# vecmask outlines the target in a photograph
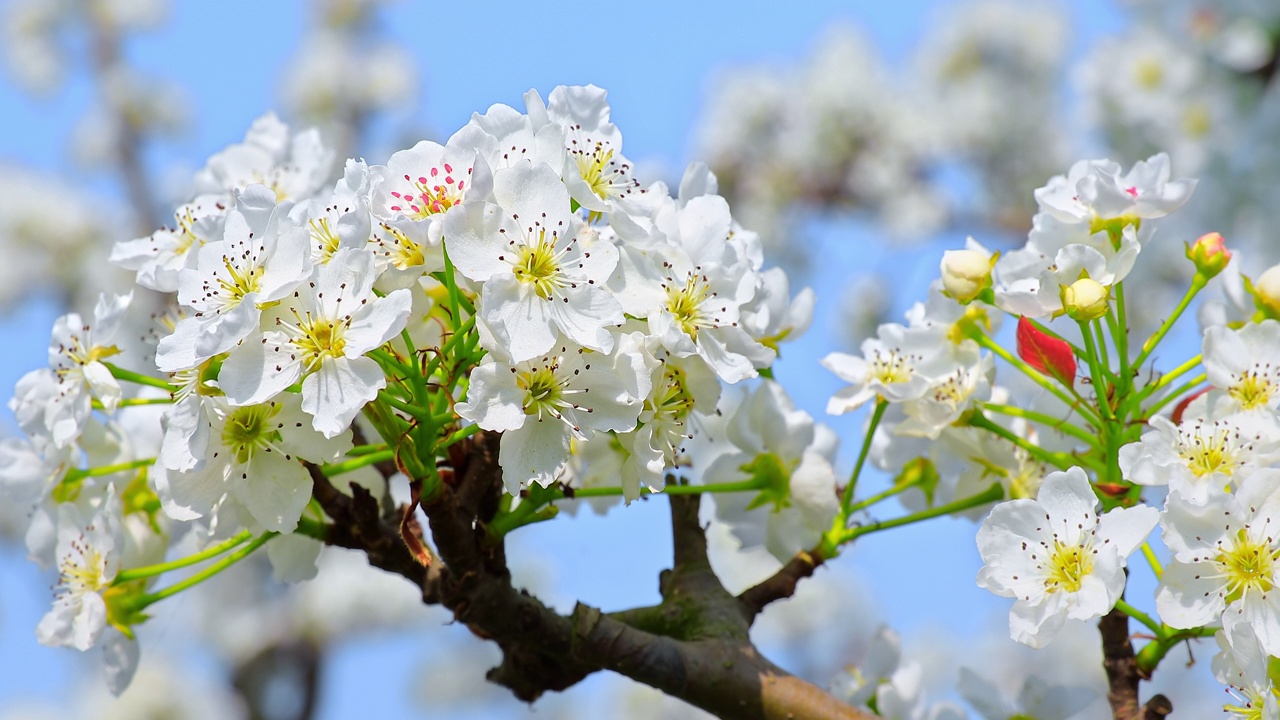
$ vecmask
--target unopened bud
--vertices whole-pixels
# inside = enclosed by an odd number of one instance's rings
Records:
[[[1224,238],[1218,232],[1212,232],[1201,236],[1193,243],[1187,245],[1186,256],[1195,266],[1197,273],[1207,279],[1214,277],[1226,267],[1232,256],[1231,252],[1226,248]]]
[[[1069,286],[1064,286],[1062,290],[1062,299],[1064,310],[1068,316],[1077,321],[1087,322],[1105,316],[1109,307],[1109,289],[1096,281],[1086,277],[1078,280]]]
[[[945,251],[941,263],[942,281],[946,294],[962,304],[968,304],[992,284],[991,272],[996,256],[976,249]]]
[[[1276,265],[1263,272],[1252,284],[1251,291],[1257,307],[1270,318],[1280,318],[1280,265]]]

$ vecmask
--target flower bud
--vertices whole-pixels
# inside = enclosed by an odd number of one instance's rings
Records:
[[[1280,265],[1275,265],[1265,271],[1252,284],[1251,291],[1257,307],[1270,318],[1280,318]]]
[[[1064,286],[1062,290],[1062,301],[1066,314],[1074,320],[1085,322],[1102,317],[1108,312],[1110,289],[1089,278],[1085,277],[1078,280],[1069,286]]]
[[[968,304],[992,284],[991,271],[996,256],[974,248],[963,250],[951,250],[944,252],[941,264],[942,281],[946,294],[962,304]]]
[[[1206,279],[1210,279],[1218,274],[1226,267],[1232,256],[1231,252],[1225,247],[1225,242],[1222,236],[1215,231],[1201,236],[1193,243],[1187,245],[1186,256],[1195,266],[1197,273]]]

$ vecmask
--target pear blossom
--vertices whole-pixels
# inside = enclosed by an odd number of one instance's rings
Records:
[[[616,126],[609,121],[610,110],[604,90],[593,85],[581,86],[560,86],[550,92],[546,105],[533,89],[524,95],[533,129],[539,132],[548,124],[563,128],[566,154],[561,174],[572,198],[589,211],[600,213],[612,213],[619,209],[618,201],[640,191],[638,181],[634,179],[631,163],[621,154],[622,137]]]
[[[121,296],[101,296],[95,307],[93,323],[85,323],[76,312],[64,316],[55,321],[48,355],[58,386],[57,395],[50,399],[44,414],[44,422],[56,446],[63,447],[77,438],[91,409],[91,399],[98,399],[106,412],[113,412],[121,400],[122,389],[103,360],[120,352],[113,342],[120,328],[132,297],[132,293]]]
[[[348,160],[343,178],[339,180],[331,194],[313,197],[298,203],[288,212],[292,224],[306,227],[311,241],[312,261],[317,264],[328,264],[340,248],[364,249],[372,234],[372,221],[368,199],[369,187],[368,169],[363,162]]]
[[[840,509],[833,463],[838,441],[833,431],[815,423],[809,414],[797,409],[778,383],[765,379],[751,395],[741,402],[728,423],[728,437],[737,449],[717,457],[701,476],[707,484],[756,480],[765,484],[758,492],[726,493],[715,495],[717,516],[732,527],[745,547],[762,543],[781,562],[817,545]]]
[[[1273,419],[1245,413],[1227,414],[1228,404],[1219,402],[1203,416],[1193,417],[1184,416],[1178,426],[1163,416],[1152,417],[1148,422],[1151,429],[1136,442],[1119,448],[1119,465],[1126,478],[1137,484],[1153,486],[1164,485],[1190,502],[1199,504],[1240,484],[1242,480],[1280,456],[1280,432]]]
[[[303,228],[289,225],[284,215],[287,208],[277,205],[274,193],[264,185],[252,185],[235,195],[234,207],[228,212],[223,242],[207,244],[200,249],[196,267],[182,270],[179,278],[178,301],[194,312],[178,322],[172,334],[162,338],[157,349],[156,362],[161,371],[170,372],[189,368],[215,355],[226,352],[259,328],[261,306],[285,298],[310,273],[308,232]]]
[[[103,593],[115,578],[121,563],[117,519],[113,517],[113,493],[109,491],[100,508],[87,518],[74,504],[64,504],[59,507],[57,530],[57,566],[60,573],[53,608],[41,619],[36,632],[38,640],[45,645],[65,645],[84,651],[96,644],[107,626],[109,615]]]
[[[560,333],[575,343],[608,354],[614,345],[608,326],[621,325],[625,318],[620,304],[603,288],[619,257],[613,246],[580,232],[582,222],[571,212],[568,193],[549,165],[524,163],[495,173],[493,195],[497,203],[469,204],[444,219],[448,253],[460,272],[471,280],[483,283],[478,313],[498,343],[489,350],[502,349],[514,363],[529,360],[552,349]]]
[[[949,250],[944,252],[940,265],[941,278],[946,294],[962,304],[971,302],[984,290],[991,286],[991,274],[993,266],[999,257],[999,253],[992,253],[971,237],[966,239],[966,247],[962,250]]]
[[[298,395],[287,393],[265,403],[235,407],[222,400],[215,403],[208,418],[208,447],[202,463],[190,471],[169,471],[157,464],[154,480],[164,511],[174,520],[192,520],[213,515],[225,502],[244,509],[255,525],[264,529],[284,533],[292,531],[311,496],[311,479],[301,460],[320,463],[334,461],[351,447],[350,432],[327,438],[311,428],[310,418],[303,413]]]
[[[1266,319],[1259,323],[1250,323],[1236,330],[1225,327],[1209,327],[1204,331],[1202,362],[1210,385],[1224,392],[1229,399],[1225,408],[1248,412],[1263,409],[1275,412],[1280,406],[1280,321]]]
[[[512,166],[526,160],[538,164],[545,163],[558,170],[564,166],[566,152],[565,128],[557,124],[548,122],[535,129],[530,116],[504,104],[494,104],[484,114],[474,113],[469,124],[479,128],[495,140],[492,146],[484,145],[482,149],[492,148],[492,153],[485,156],[485,160],[494,171]],[[526,95],[536,95],[536,91],[531,90]],[[535,102],[536,107],[540,100]]]
[[[842,673],[833,681],[831,691],[850,705],[861,706],[874,696],[880,684],[888,681],[897,669],[901,661],[901,641],[897,632],[887,626],[881,625],[872,637],[865,653],[857,664],[847,665]]]
[[[1214,494],[1198,505],[1178,494],[1170,494],[1161,520],[1164,542],[1174,554],[1173,561],[1167,564],[1156,592],[1156,606],[1161,618],[1173,628],[1192,628],[1221,622],[1229,638],[1242,626],[1251,626],[1265,655],[1280,656],[1280,594],[1273,591],[1280,582],[1280,536],[1274,530],[1280,522],[1280,469],[1264,468],[1245,480],[1234,494]]]
[[[975,708],[984,720],[1012,720],[1016,718],[1033,718],[1037,720],[1069,720],[1091,703],[1097,694],[1088,688],[1056,685],[1035,674],[1027,675],[1014,702],[1007,700],[995,685],[968,667],[961,667],[958,689],[967,702]]]
[[[924,395],[930,387],[936,365],[940,362],[941,334],[937,328],[908,328],[898,324],[884,324],[879,327],[876,338],[869,338],[861,344],[862,357],[838,352],[828,354],[822,361],[822,366],[853,385],[841,390],[829,400],[827,410],[828,414],[843,414],[857,408],[878,396],[893,403],[917,399]]]
[[[654,359],[650,380],[650,392],[645,399],[634,431],[619,434],[617,439],[628,454],[622,470],[621,479],[625,498],[632,500],[639,497],[641,485],[657,492],[663,485],[666,470],[689,464],[686,442],[691,440],[705,415],[714,413],[721,394],[721,386],[714,372],[700,356],[677,357],[657,346],[656,338],[646,338],[645,352]]]
[[[1211,667],[1217,680],[1228,686],[1228,692],[1237,703],[1224,705],[1223,710],[1231,716],[1247,720],[1280,720],[1280,696],[1275,691],[1275,685],[1268,672],[1271,659],[1260,647],[1258,636],[1248,624],[1234,625],[1229,633],[1224,630],[1217,631],[1214,636],[1220,651],[1213,657]]]
[[[258,342],[245,342],[233,351],[223,364],[218,383],[233,404],[254,405],[270,399],[302,379],[302,409],[313,417],[314,429],[331,438],[345,431],[361,408],[375,397],[387,383],[381,367],[365,354],[387,342],[404,328],[411,304],[410,290],[401,288],[382,298],[373,296],[373,257],[362,249],[341,248],[328,264],[317,266],[306,291],[295,291],[293,297],[285,301],[286,312],[276,315],[277,330],[265,331]]]
[[[978,575],[978,584],[996,594],[1016,599],[1010,613],[1010,631],[1012,639],[1035,648],[1046,646],[1069,619],[1087,620],[1107,614],[1121,597],[1125,583],[1124,570],[1127,556],[1134,552],[1159,521],[1159,511],[1146,505],[1116,509],[1101,516],[1097,515],[1098,500],[1082,468],[1074,467],[1046,476],[1036,499],[1013,500],[997,505],[979,529],[976,541],[984,563]]]
[[[312,196],[328,181],[334,153],[322,143],[319,132],[314,128],[295,133],[273,113],[267,113],[253,122],[243,141],[214,154],[194,178],[195,195],[219,195],[230,199],[238,191],[242,191],[255,184],[267,186],[276,201],[299,200]]]
[[[179,275],[183,269],[194,267],[200,250],[205,244],[220,241],[223,235],[227,206],[223,197],[216,195],[204,195],[184,204],[175,211],[173,226],[159,229],[147,237],[115,243],[110,256],[110,262],[126,269],[136,271],[136,280],[139,285],[161,292],[177,292],[179,283]]]
[[[444,146],[425,140],[408,149],[393,154],[386,165],[370,167],[371,181],[370,206],[375,217],[387,222],[403,218],[416,222],[425,222],[431,243],[438,246],[443,229],[442,221],[467,198],[486,199],[491,190],[492,180],[489,168],[484,161],[484,147],[496,145],[496,140],[475,126],[468,125],[453,135]]]
[[[1075,163],[1065,176],[1054,176],[1045,187],[1036,190],[1035,196],[1040,208],[1062,222],[1072,224],[1084,224],[1101,229],[1107,220],[1120,220],[1127,224],[1142,220],[1163,217],[1185,203],[1197,184],[1193,179],[1170,180],[1171,170],[1168,154],[1161,153],[1134,164],[1128,173],[1123,173],[1117,163],[1107,160],[1085,160]]]
[[[598,432],[634,430],[644,400],[650,390],[649,370],[641,353],[638,333],[621,337],[610,355],[562,342],[551,355],[511,364],[497,360],[492,353],[472,371],[467,401],[454,406],[459,416],[477,423],[482,429],[503,432],[499,455],[505,486],[514,495],[529,482],[545,486],[557,480],[568,461],[571,440],[588,440]]]

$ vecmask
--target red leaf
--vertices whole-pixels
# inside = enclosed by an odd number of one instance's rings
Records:
[[[1032,367],[1044,374],[1049,375],[1068,387],[1073,387],[1077,369],[1076,359],[1068,343],[1039,331],[1026,317],[1020,317],[1016,333],[1017,351],[1019,357]]]

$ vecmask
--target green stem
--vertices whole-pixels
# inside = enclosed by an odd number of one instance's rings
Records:
[[[999,501],[1004,498],[1004,489],[999,483],[995,483],[982,493],[933,508],[894,519],[874,522],[846,530],[840,540],[840,544],[851,541],[863,535],[910,524],[966,510]]]
[[[848,510],[850,515],[870,507],[905,491],[916,485],[908,483],[895,485],[880,493],[871,496],[851,505]]]
[[[477,433],[481,428],[477,425],[469,425],[452,432],[447,436],[437,445],[437,449],[441,450]]]
[[[389,393],[385,390],[379,391],[378,399],[384,402],[394,408],[422,422],[430,422],[432,417],[421,408],[406,402]]]
[[[1147,542],[1144,542],[1141,547],[1141,551],[1149,566],[1152,570],[1157,580],[1161,580],[1163,575],[1163,567],[1153,550]]]
[[[1123,598],[1116,602],[1116,607],[1130,617],[1138,621],[1150,629],[1159,638],[1162,633],[1161,624],[1156,621],[1143,611],[1139,610],[1128,603]]]
[[[1010,353],[1004,348],[986,335],[978,334],[974,338],[981,346],[989,350],[1023,373],[1036,384],[1056,397],[1069,407],[1078,410],[1090,424],[1096,427],[1101,425],[1101,420],[1094,411],[1077,398],[1074,399],[1047,377],[1028,365],[1023,361]]]
[[[1073,466],[1087,461],[1083,458],[1067,453],[1049,451],[1023,438],[985,417],[981,412],[975,411],[969,417],[968,422],[971,426],[988,431],[1011,442],[1016,446],[1023,449],[1033,457],[1060,469],[1065,470]]]
[[[358,457],[387,450],[389,446],[385,443],[376,443],[374,444],[367,444],[355,446],[346,453],[350,457]]]
[[[238,562],[251,554],[271,539],[279,534],[275,532],[267,532],[254,539],[251,543],[205,569],[185,579],[158,591],[139,597],[132,608],[133,611],[140,611],[153,604],[181,592],[210,578]]]
[[[111,363],[103,363],[115,378],[121,380],[137,384],[159,388],[171,393],[176,392],[177,388],[168,382],[156,378],[131,371],[121,368]]]
[[[1122,414],[1130,414],[1142,402],[1170,385],[1175,380],[1199,366],[1202,361],[1202,354],[1197,354],[1169,372],[1164,374],[1159,380],[1147,386],[1139,392],[1133,395],[1122,404],[1121,409]]]
[[[139,579],[151,577],[193,565],[218,556],[250,540],[254,536],[247,529],[225,541],[193,555],[168,562],[124,570],[118,573],[111,585],[117,585]]]
[[[1121,390],[1126,396],[1132,389],[1132,365],[1130,364],[1128,342],[1127,312],[1123,281],[1114,285],[1115,301],[1112,311],[1108,315],[1109,321],[1113,321],[1112,328],[1113,339],[1115,343],[1120,367]]]
[[[122,463],[85,469],[74,469],[67,472],[63,482],[74,482],[87,477],[99,477],[132,470],[148,468],[155,464],[155,457],[140,459]]]
[[[162,397],[160,398],[127,398],[122,400],[117,404],[117,408],[140,406],[159,405],[166,405],[173,404],[174,401],[172,397]],[[105,409],[101,402],[96,398],[92,400],[92,408],[96,410],[103,410]]]
[[[981,403],[982,409],[1014,417],[1018,417],[1039,423],[1053,429],[1081,440],[1095,448],[1101,447],[1095,435],[1064,420],[1060,420],[1045,414],[1013,406],[985,402]]]
[[[1181,397],[1191,389],[1208,379],[1206,373],[1202,373],[1188,381],[1157,402],[1145,411],[1144,416],[1149,417],[1153,416],[1171,402]]]
[[[864,434],[864,439],[853,471],[841,497],[841,511],[840,518],[847,519],[850,513],[850,508],[856,485],[866,461],[876,430],[886,411],[889,403],[883,398],[877,396],[877,402],[868,427]],[[846,523],[840,522],[842,528]]]
[[[1187,308],[1192,300],[1207,284],[1208,280],[1198,272],[1193,278],[1190,286],[1176,307],[1173,313],[1168,317],[1151,337],[1144,343],[1141,351],[1132,365],[1136,368],[1141,368],[1147,359]]]
[[[395,451],[391,449],[387,449],[369,453],[351,459],[336,463],[326,464],[321,467],[322,474],[326,477],[332,477],[382,462],[394,460],[395,456]]]
[[[1114,419],[1113,413],[1108,395],[1108,387],[1107,382],[1098,353],[1091,326],[1088,322],[1080,321],[1079,325],[1085,342],[1087,359],[1090,369],[1090,375],[1097,398],[1097,403],[1104,420],[1109,421]]]

